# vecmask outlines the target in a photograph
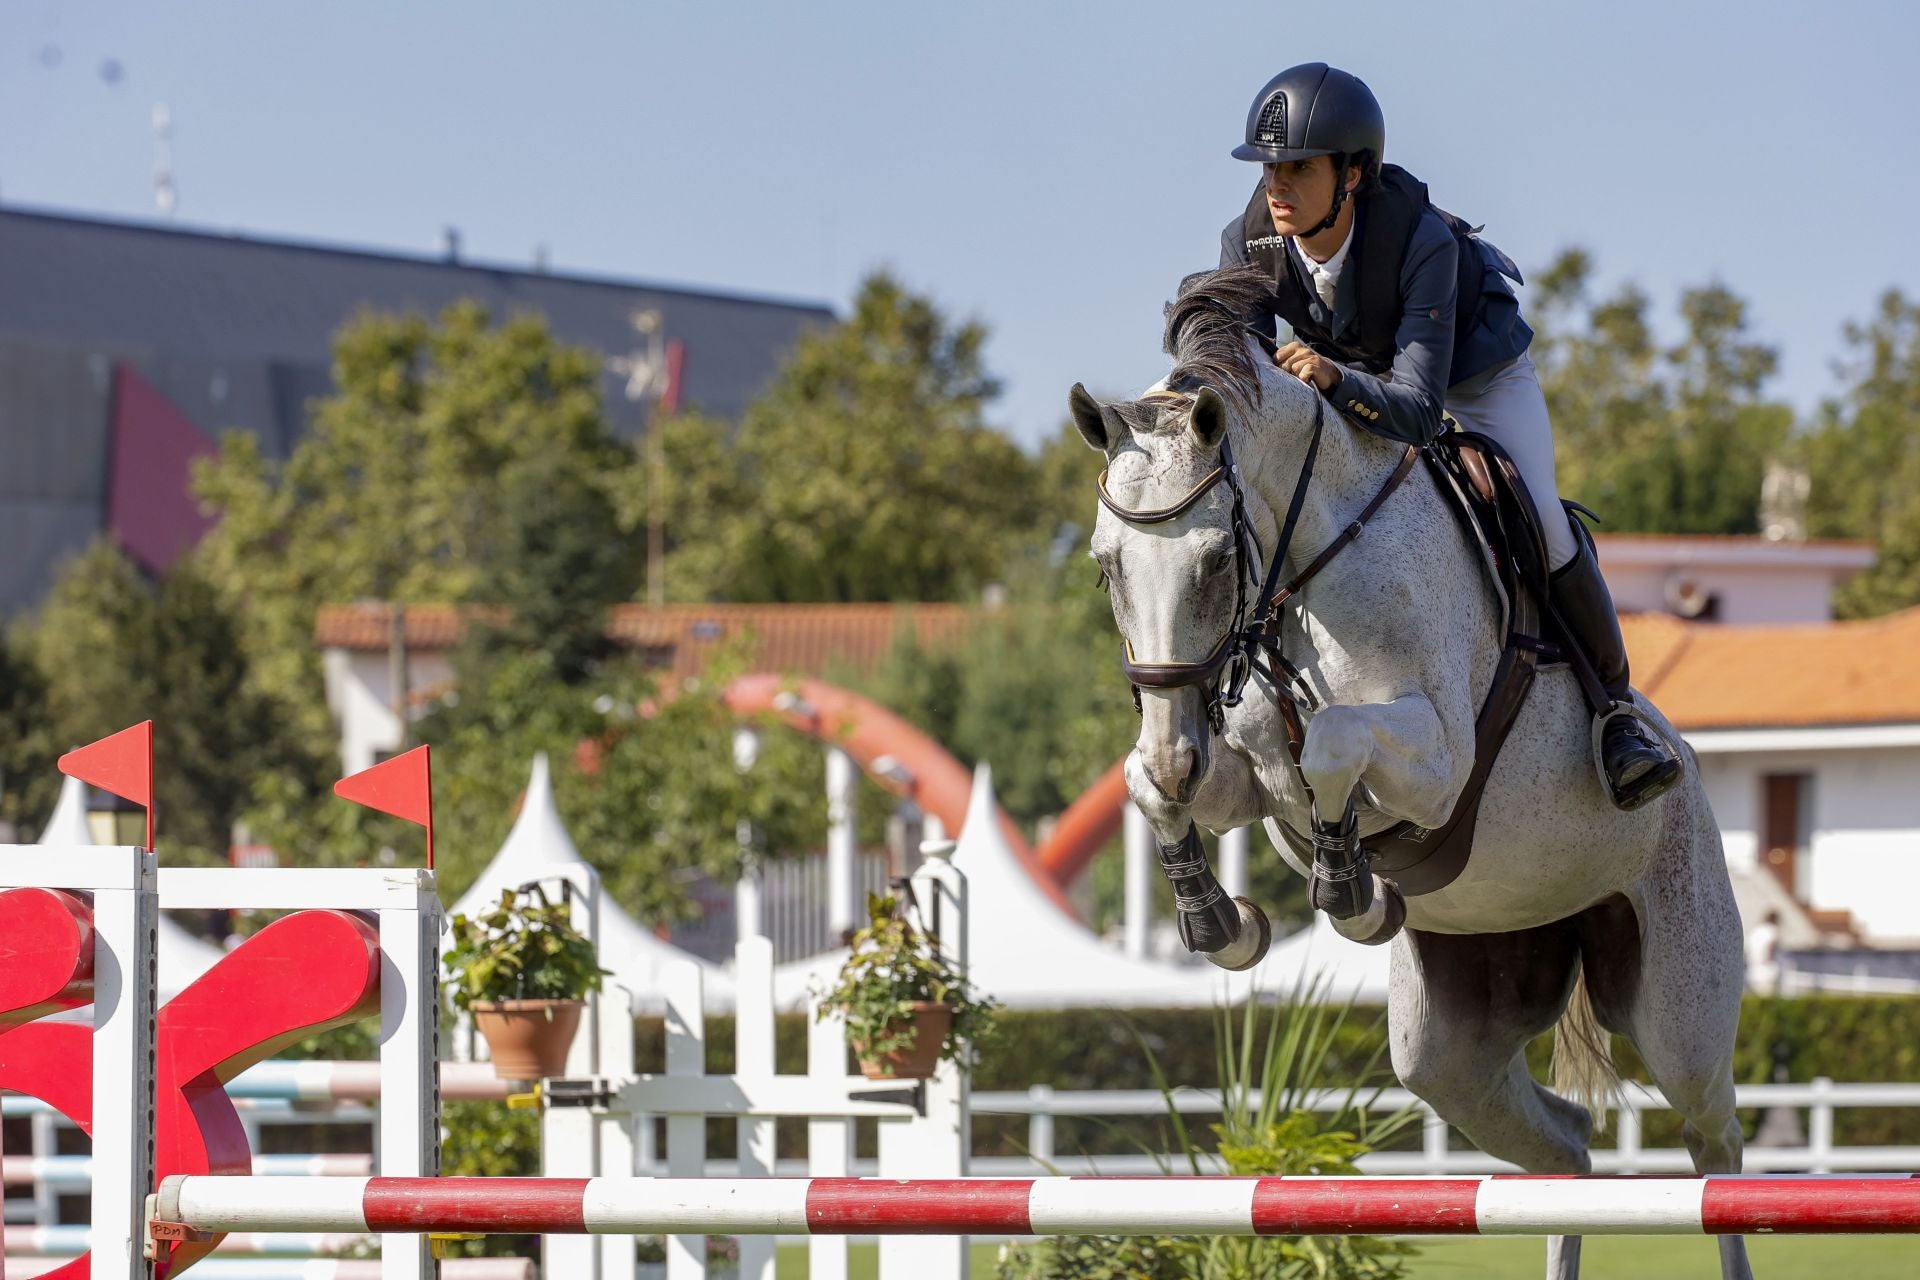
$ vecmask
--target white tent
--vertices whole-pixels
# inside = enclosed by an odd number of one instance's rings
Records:
[[[1374,1003],[1385,1001],[1388,948],[1361,946],[1338,935],[1323,916],[1313,926],[1276,942],[1267,959],[1251,974],[1229,974],[1199,960],[1176,963],[1127,956],[1068,915],[1043,892],[1001,834],[989,767],[978,766],[967,818],[952,860],[967,877],[970,975],[976,987],[1009,1008],[1190,1007],[1242,1000],[1251,986],[1266,996],[1284,995],[1300,987],[1303,974],[1319,982],[1326,998]],[[799,1007],[810,987],[825,989],[847,953],[843,949],[781,967],[776,976],[776,997],[782,1007]]]
[[[222,949],[196,937],[176,923],[164,911],[160,913],[157,931],[157,965],[160,1002],[164,1003],[201,976],[224,955]],[[87,787],[75,777],[67,776],[64,780],[58,802],[38,842],[42,846],[90,846],[95,843],[87,823]]]
[[[496,904],[502,892],[545,877],[562,876],[586,864],[562,822],[554,797],[548,761],[544,753],[536,756],[520,814],[495,858],[447,913],[475,915]],[[694,961],[705,970],[706,1007],[713,1009],[731,1008],[735,987],[728,973],[653,935],[603,892],[598,908],[598,941],[600,964],[614,974],[612,979],[633,992],[637,1010],[656,1013],[664,1007],[658,994],[662,969],[674,961]]]

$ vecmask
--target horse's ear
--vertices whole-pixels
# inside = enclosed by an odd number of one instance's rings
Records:
[[[1203,385],[1195,395],[1190,415],[1190,424],[1204,450],[1210,451],[1218,447],[1225,434],[1227,422],[1227,410],[1222,397],[1212,388]]]
[[[1110,446],[1107,424],[1100,404],[1087,392],[1082,384],[1075,383],[1069,393],[1069,407],[1076,428],[1091,448],[1104,453],[1109,452]]]

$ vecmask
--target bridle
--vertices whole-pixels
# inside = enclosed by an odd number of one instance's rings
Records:
[[[1281,651],[1280,610],[1351,541],[1410,472],[1419,450],[1409,444],[1391,475],[1358,516],[1304,570],[1282,586],[1279,582],[1310,484],[1324,430],[1327,402],[1316,394],[1313,430],[1271,558],[1262,576],[1260,548],[1247,519],[1243,485],[1228,439],[1222,436],[1220,462],[1172,506],[1138,511],[1121,506],[1108,492],[1106,468],[1096,482],[1100,502],[1117,517],[1133,525],[1157,525],[1179,518],[1222,482],[1232,498],[1230,519],[1236,596],[1232,622],[1208,655],[1198,661],[1138,662],[1124,636],[1121,660],[1138,711],[1141,688],[1165,689],[1200,686],[1204,694],[1208,722],[1216,733],[1224,730],[1224,711],[1241,703],[1247,678],[1258,667],[1277,688],[1291,695],[1281,700],[1291,739],[1298,739],[1298,701],[1312,710],[1315,696],[1297,668]],[[1170,391],[1155,391],[1142,398],[1192,404],[1192,396]],[[1249,600],[1247,585],[1257,584],[1257,592]]]

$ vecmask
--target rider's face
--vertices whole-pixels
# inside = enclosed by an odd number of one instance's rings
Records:
[[[1323,155],[1303,160],[1263,164],[1267,204],[1276,232],[1288,236],[1300,235],[1323,220],[1332,204],[1335,187],[1335,176],[1332,157]]]

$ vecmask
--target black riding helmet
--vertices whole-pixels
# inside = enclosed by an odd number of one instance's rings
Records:
[[[1335,156],[1337,166],[1362,152],[1370,153],[1376,167],[1384,157],[1385,125],[1380,104],[1365,83],[1351,74],[1316,61],[1287,69],[1270,80],[1256,95],[1247,118],[1244,143],[1232,151],[1234,158],[1261,163],[1281,163],[1325,155]],[[1309,235],[1333,225],[1345,196],[1344,182],[1337,182],[1331,212]]]

